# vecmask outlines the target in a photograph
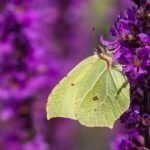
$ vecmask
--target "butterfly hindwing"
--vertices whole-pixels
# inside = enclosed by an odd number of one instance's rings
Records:
[[[77,103],[76,104],[75,111],[76,117],[83,125],[88,126],[94,127],[95,126],[103,126],[112,128],[114,123],[120,116],[124,111],[128,109],[129,105],[129,87],[125,87],[119,94],[117,97],[117,92],[126,79],[124,77],[121,73],[113,68],[107,69],[107,67],[103,67],[105,68],[101,68],[101,75],[100,73],[97,79],[96,77],[94,83],[92,86],[90,90],[87,90],[86,95],[83,96],[82,91],[83,90],[81,90],[85,83],[84,82],[86,81],[84,81],[80,83],[80,87],[78,91]],[[90,78],[92,78],[92,75],[86,75]],[[87,81],[91,79],[86,79]],[[99,64],[98,65],[102,64],[102,62]]]

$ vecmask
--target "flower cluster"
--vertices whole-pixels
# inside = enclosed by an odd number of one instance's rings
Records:
[[[65,149],[71,149],[72,141],[66,140],[65,137],[69,139],[69,136],[73,125],[70,123],[67,128],[62,128],[69,122],[62,120],[60,128],[60,121],[46,121],[45,112],[46,99],[49,92],[58,81],[74,64],[72,57],[78,49],[87,49],[88,45],[77,44],[79,39],[86,39],[87,32],[86,29],[83,30],[82,35],[75,30],[75,25],[78,26],[77,29],[82,30],[83,26],[80,19],[79,13],[79,9],[84,5],[83,1],[78,3],[74,0],[68,1],[68,5],[66,0],[47,1],[25,0],[8,0],[0,2],[0,78],[0,129],[0,149],[5,150],[5,149],[10,150],[36,150]],[[69,63],[67,67],[62,67],[66,60],[66,56]],[[71,39],[72,43],[66,42]]]
[[[0,16],[0,56],[0,67],[1,65],[0,74],[0,103],[1,107],[0,116],[1,131],[0,136],[1,147],[0,149],[16,150],[29,149],[24,147],[32,147],[33,143],[37,143],[39,145],[39,149],[47,149],[48,145],[44,142],[44,138],[38,130],[33,121],[38,119],[33,112],[37,109],[44,109],[44,103],[39,99],[43,99],[48,91],[47,92],[43,91],[48,88],[51,88],[54,83],[48,81],[53,78],[57,76],[59,72],[57,68],[53,66],[54,60],[51,56],[47,57],[49,52],[44,48],[40,48],[40,43],[36,42],[38,37],[36,29],[35,24],[38,20],[38,13],[30,8],[31,2],[29,1],[5,1],[5,3],[1,3]],[[38,129],[41,125],[39,123]],[[36,142],[40,139],[39,143]],[[41,94],[38,94],[40,90]],[[11,123],[11,126],[8,125]]]
[[[115,25],[110,28],[110,32],[112,36],[116,37],[116,41],[114,42],[106,42],[102,39],[102,43],[107,46],[107,48],[113,51],[113,58],[114,60],[118,60],[121,65],[123,66],[123,70],[126,74],[129,80],[133,85],[133,80],[135,80],[141,76],[142,75],[148,74],[150,63],[150,36],[149,38],[150,32],[150,4],[149,0],[148,0],[143,3],[141,3],[139,7],[133,7],[132,9],[128,9],[122,14],[118,16]],[[139,1],[137,4],[139,5]]]
[[[131,9],[127,9],[125,12],[118,16],[114,26],[110,27],[110,34],[115,38],[115,42],[109,42],[104,40],[102,36],[101,40],[102,44],[106,46],[113,54],[113,61],[118,61],[122,65],[123,71],[126,75],[130,84],[131,104],[129,110],[122,115],[120,119],[125,126],[128,130],[132,129],[136,129],[140,135],[144,137],[145,143],[139,145],[133,137],[135,133],[133,132],[127,135],[127,137],[120,139],[120,144],[118,144],[118,150],[128,150],[132,149],[139,150],[143,149],[144,145],[148,148],[150,148],[150,137],[149,133],[150,121],[150,0],[133,0],[135,4]]]

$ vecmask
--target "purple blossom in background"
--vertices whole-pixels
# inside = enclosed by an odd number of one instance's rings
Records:
[[[74,0],[69,1],[63,0],[38,1],[32,0],[28,1],[24,0],[8,0],[4,1],[0,1],[0,108],[0,149],[5,150],[60,150],[67,150],[73,149],[73,144],[69,139],[74,126],[70,121],[66,120],[46,121],[45,108],[47,96],[52,88],[58,81],[75,63],[76,58],[80,59],[87,53],[88,45],[88,33],[82,21],[80,12],[84,5],[84,1],[78,2]],[[77,55],[76,51],[80,51],[80,55]],[[69,65],[64,67],[64,64],[68,64]]]

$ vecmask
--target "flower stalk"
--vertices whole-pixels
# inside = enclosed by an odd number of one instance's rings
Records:
[[[144,109],[144,113],[150,114],[150,91],[149,90],[145,90],[144,93],[144,98],[143,103]],[[146,126],[144,130],[144,135],[143,133],[144,137],[144,144],[146,148],[150,149],[150,126]],[[146,18],[144,18],[143,21],[143,32],[146,32]],[[141,4],[146,2],[145,1],[145,0],[141,0]]]
[[[145,91],[144,94],[144,99],[143,103],[144,109],[143,108],[144,112],[145,113],[150,114],[150,91]],[[145,147],[149,148],[150,150],[150,133],[149,133],[150,131],[150,127],[148,126],[146,127],[145,127],[144,131],[144,135]]]

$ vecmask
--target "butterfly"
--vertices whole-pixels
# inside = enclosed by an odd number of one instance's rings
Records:
[[[106,51],[99,51],[95,54],[87,58],[82,61],[63,78],[54,88],[48,97],[48,101],[46,106],[47,116],[47,120],[56,117],[61,117],[74,119],[79,121],[83,125],[90,127],[107,127],[112,128],[116,120],[128,109],[130,104],[129,95],[129,84],[126,86],[122,86],[126,81],[125,77],[120,70],[121,66],[117,67],[110,61],[110,55],[107,55]]]

